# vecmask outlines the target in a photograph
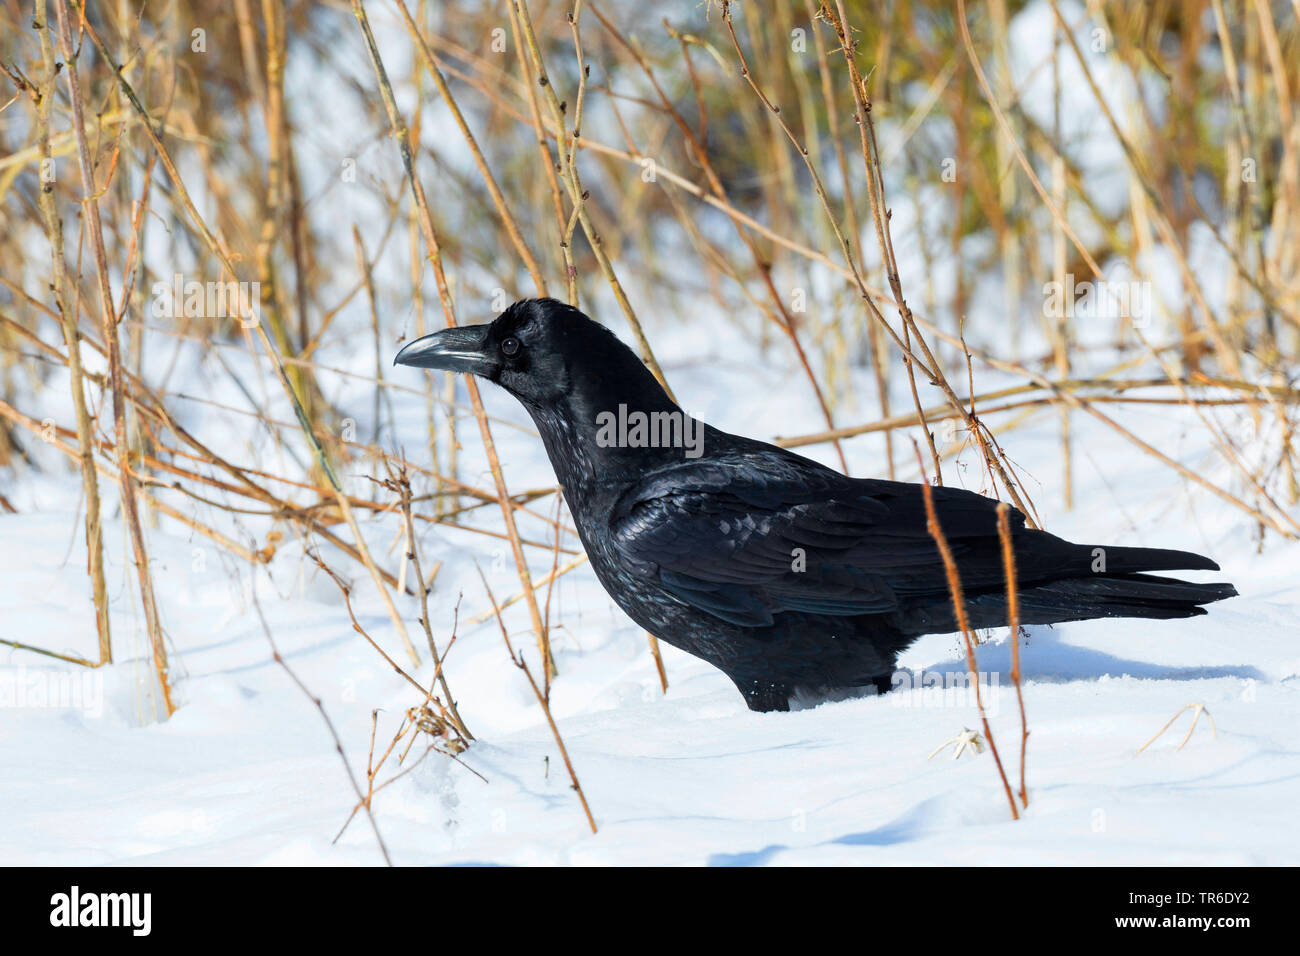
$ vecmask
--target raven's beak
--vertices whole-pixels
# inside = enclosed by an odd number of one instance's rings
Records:
[[[489,376],[500,368],[496,358],[485,351],[489,325],[451,327],[420,337],[405,345],[394,358],[394,365],[461,372],[483,376]]]

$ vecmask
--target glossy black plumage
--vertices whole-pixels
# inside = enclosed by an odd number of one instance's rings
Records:
[[[701,436],[701,446],[636,447],[608,442],[610,416],[639,412],[663,422],[681,414],[641,361],[609,331],[566,304],[544,299],[516,303],[490,325],[437,332],[409,344],[394,360],[399,364],[473,372],[502,385],[524,404],[536,423],[597,576],[626,614],[660,639],[708,661],[731,676],[753,710],[785,710],[793,692],[888,686],[897,654],[920,634],[953,631],[956,625],[943,564],[927,528],[921,485],[849,477],[784,449],[688,421],[676,437]],[[1022,623],[1038,624],[1106,617],[1177,618],[1206,613],[1200,605],[1236,595],[1230,584],[1195,584],[1144,573],[1182,568],[1217,570],[1217,564],[1196,554],[1156,549],[1077,545],[1025,526],[1022,514],[1012,511],[1012,534],[1019,576]],[[939,521],[957,559],[972,627],[1005,625],[1006,601],[995,501],[962,489],[932,488]]]

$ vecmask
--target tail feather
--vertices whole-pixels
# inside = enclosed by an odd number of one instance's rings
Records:
[[[1048,624],[1104,618],[1180,619],[1207,614],[1203,605],[1238,595],[1231,583],[1196,583],[1144,572],[1185,569],[1218,571],[1220,566],[1207,557],[1188,552],[1154,548],[1076,545],[1041,531],[1027,531],[1018,536],[1016,557],[1020,584],[1018,593],[1019,621],[1023,624]],[[971,627],[988,628],[1008,625],[1008,601],[1001,578],[983,566],[961,568],[967,615]],[[950,601],[930,600],[908,607],[901,617],[903,632],[912,634],[953,632],[958,627]]]
[[[1144,574],[1106,574],[1093,577],[1066,579],[1027,589],[1020,596],[1021,616],[1024,623],[1050,623],[1106,617],[1127,617],[1157,619],[1185,618],[1206,614],[1202,605],[1236,596],[1237,590],[1229,583],[1202,584]]]
[[[1091,560],[1090,564],[1096,572],[1104,574],[1128,574],[1151,571],[1188,570],[1220,570],[1219,565],[1210,558],[1190,552],[1174,550],[1136,547],[1100,546],[1079,546]]]
[[[1019,619],[1021,624],[1048,624],[1104,618],[1172,619],[1193,617],[1207,613],[1202,605],[1236,596],[1236,588],[1228,583],[1201,584],[1152,575],[1135,574],[1101,574],[1061,579],[1023,588],[1019,593]],[[1005,592],[991,590],[967,598],[967,608],[971,626],[978,628],[1004,626],[1009,622]]]

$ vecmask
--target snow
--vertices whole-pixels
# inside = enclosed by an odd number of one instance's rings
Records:
[[[446,671],[476,741],[459,763],[433,752],[374,799],[376,818],[393,860],[399,864],[1295,863],[1300,842],[1288,820],[1300,795],[1295,728],[1300,725],[1300,653],[1295,643],[1297,547],[1270,536],[1260,553],[1250,521],[1082,417],[1076,417],[1076,511],[1060,506],[1054,411],[1004,437],[1052,531],[1080,540],[1193,548],[1213,555],[1224,571],[1193,577],[1234,581],[1242,595],[1186,622],[1104,621],[1032,629],[1023,650],[1030,807],[1013,823],[988,751],[956,760],[930,751],[979,718],[967,694],[927,700],[923,690],[822,704],[786,714],[751,714],[720,672],[664,646],[670,691],[663,697],[643,636],[613,605],[585,565],[561,578],[552,600],[559,676],[553,694],[555,716],[600,829],[590,834],[550,732],[522,675],[510,664],[494,620],[465,623],[488,607],[473,561],[480,562],[499,599],[518,590],[514,567],[495,540],[444,528],[423,534],[425,562],[445,561],[430,603],[435,632],[444,644],[462,591],[461,623]],[[104,528],[118,663],[90,672],[11,648],[0,654],[1,863],[374,864],[381,861],[370,826],[360,817],[332,844],[355,800],[320,714],[274,662],[250,599],[251,573],[168,519],[149,532],[154,576],[178,678],[179,709],[168,722],[153,722],[147,647],[130,595],[122,525],[111,515]],[[373,710],[377,709],[381,753],[414,694],[353,631],[337,591],[290,540],[256,581],[258,600],[284,658],[327,709],[357,774],[364,774]],[[0,593],[4,638],[92,656],[94,640],[74,477],[58,471],[10,496],[22,513],[1,518]],[[775,390],[781,370],[720,362],[669,365],[677,390],[723,426],[759,435],[796,433],[816,420],[810,397],[795,385]],[[1019,731],[1005,630],[978,649],[995,738],[1015,782]],[[1166,409],[1123,413],[1134,428],[1159,428],[1164,449],[1218,479],[1187,415]],[[550,475],[538,440],[520,429],[496,429],[512,488],[542,485]],[[923,637],[901,662],[915,672],[961,673],[965,659],[955,635]],[[394,655],[399,642],[365,573],[352,566],[354,603],[363,627]],[[1189,713],[1141,755],[1135,751],[1181,707],[1204,702],[1217,725],[1217,739],[1205,719],[1180,751]],[[878,450],[861,440],[847,443],[855,475],[879,472]],[[505,613],[512,635],[537,666],[525,610],[518,604]],[[389,516],[364,522],[371,548],[380,555],[398,526]],[[526,419],[505,395],[488,391],[489,410],[519,424]],[[466,440],[466,475],[481,474],[475,444]],[[417,397],[396,412],[418,429]],[[418,607],[406,598],[401,611],[416,635]],[[979,473],[947,465],[950,482]]]

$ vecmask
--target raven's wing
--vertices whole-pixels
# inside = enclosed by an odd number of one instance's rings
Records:
[[[895,482],[849,479],[800,457],[768,454],[741,454],[680,465],[653,474],[621,499],[610,520],[613,548],[626,569],[661,586],[695,607],[743,627],[770,625],[774,613],[794,611],[832,615],[887,613],[916,598],[945,598],[947,586],[942,560],[927,527],[921,486]],[[1002,572],[997,546],[996,501],[960,489],[934,488],[935,507],[968,586],[1001,586]],[[1023,516],[1013,510],[1012,530],[1023,528]]]

